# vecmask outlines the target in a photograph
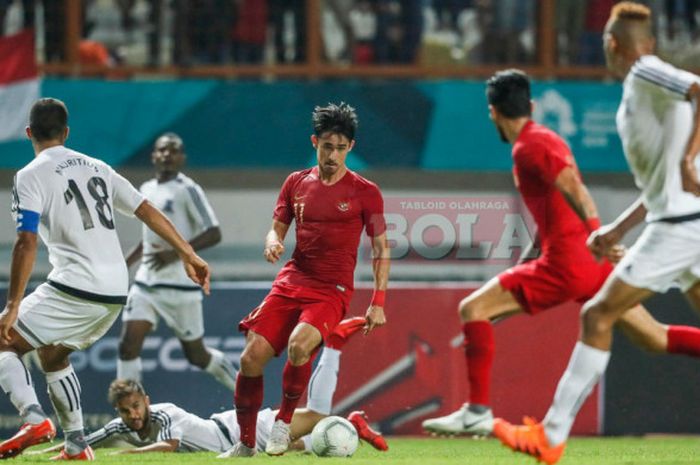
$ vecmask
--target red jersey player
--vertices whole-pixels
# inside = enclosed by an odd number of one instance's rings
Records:
[[[531,120],[530,84],[527,75],[517,70],[500,71],[487,81],[487,95],[491,117],[503,141],[513,144],[513,172],[516,186],[537,225],[541,254],[537,259],[521,263],[492,279],[460,303],[459,310],[464,337],[469,387],[469,402],[448,416],[424,420],[423,427],[428,431],[447,434],[468,434],[485,435],[493,432],[493,416],[489,401],[490,376],[494,352],[492,320],[523,312],[533,315],[570,300],[583,303],[596,293],[612,270],[610,261],[596,261],[586,245],[588,234],[600,226],[596,206],[582,181],[574,159],[567,144],[555,133]],[[684,353],[697,356],[700,348],[675,343],[676,334],[688,331],[700,333],[699,329],[661,325],[642,306],[638,305],[626,312],[619,325],[632,341],[650,351]],[[624,250],[619,246],[612,249],[608,258],[616,262]]]
[[[281,455],[287,450],[289,442],[289,425],[295,408],[309,381],[312,359],[318,347],[342,320],[353,293],[353,277],[361,233],[364,228],[372,242],[375,291],[366,315],[365,333],[385,323],[384,298],[389,272],[389,251],[386,238],[382,194],[375,184],[346,168],[345,159],[353,146],[357,120],[355,110],[349,105],[342,103],[315,108],[313,115],[314,133],[310,140],[317,153],[318,166],[292,173],[283,184],[273,215],[273,223],[265,242],[264,257],[271,263],[276,262],[284,252],[283,240],[293,219],[296,224],[296,247],[291,259],[278,274],[270,292],[260,305],[241,322],[239,327],[247,336],[246,346],[241,356],[241,368],[237,381],[235,400],[238,421],[241,432],[241,443],[226,456],[250,456],[255,454],[257,413],[263,401],[263,370],[268,361],[288,347],[288,360],[283,371],[283,394],[282,403],[265,450],[269,455]]]

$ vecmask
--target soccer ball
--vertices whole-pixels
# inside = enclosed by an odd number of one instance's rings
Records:
[[[318,456],[325,457],[349,457],[356,451],[359,441],[357,431],[349,421],[344,418],[336,416],[329,416],[317,423],[311,434],[312,451]]]

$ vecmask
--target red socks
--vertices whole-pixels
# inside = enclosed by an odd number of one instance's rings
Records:
[[[263,377],[246,377],[239,373],[236,380],[236,390],[234,396],[238,423],[240,428],[240,439],[243,444],[250,448],[255,449],[256,445],[256,429],[258,412],[262,405],[263,401]]]
[[[696,357],[700,357],[700,329],[689,326],[678,326],[674,325],[669,327],[667,334],[668,343],[667,348],[667,353],[684,354]]]
[[[313,356],[308,362],[300,366],[294,366],[287,360],[283,370],[283,378],[282,382],[283,394],[282,400],[279,411],[275,420],[282,419],[285,423],[290,424],[295,409],[300,399],[309,382],[312,370],[312,366]]]
[[[489,402],[491,371],[495,351],[493,327],[489,321],[473,321],[464,323],[462,329],[465,339],[465,350],[470,390],[469,399],[469,403],[488,406]]]

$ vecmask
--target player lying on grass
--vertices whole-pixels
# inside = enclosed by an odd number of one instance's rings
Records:
[[[110,385],[108,399],[120,416],[88,436],[85,440],[93,447],[99,447],[107,443],[107,439],[120,439],[136,447],[121,450],[116,453],[180,452],[211,451],[221,453],[222,458],[228,457],[225,452],[233,448],[240,440],[240,432],[236,418],[236,410],[230,410],[214,414],[208,419],[204,419],[170,403],[150,404],[150,399],[140,384],[132,380],[116,380]],[[336,387],[341,349],[348,337],[363,327],[366,322],[365,318],[351,318],[340,323],[329,339],[313,376],[314,381],[310,387],[307,408],[297,409],[294,413],[291,425],[292,438],[297,439],[291,444],[293,450],[310,450],[310,441],[307,436],[318,422],[330,414],[332,397]],[[379,450],[387,450],[388,446],[382,436],[370,428],[363,412],[353,412],[347,417],[356,428],[360,437]],[[259,412],[257,424],[257,450],[264,450],[278,411],[267,408]],[[61,444],[37,453],[42,453],[61,449]]]

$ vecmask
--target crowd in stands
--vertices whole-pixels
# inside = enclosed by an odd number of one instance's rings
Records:
[[[85,63],[110,65],[126,64],[138,66],[299,63],[306,62],[307,27],[306,2],[302,0],[82,0],[83,40],[80,45],[80,59]],[[324,59],[328,62],[342,64],[364,64],[421,63],[432,66],[472,65],[502,63],[534,63],[536,55],[537,0],[321,0],[321,31]],[[604,61],[601,48],[603,27],[614,0],[556,0],[557,60],[562,65],[601,65]],[[10,33],[27,26],[36,26],[40,50],[46,62],[64,61],[65,0],[0,0],[0,33]],[[655,13],[661,52],[692,63],[698,63],[700,0],[645,0]]]

